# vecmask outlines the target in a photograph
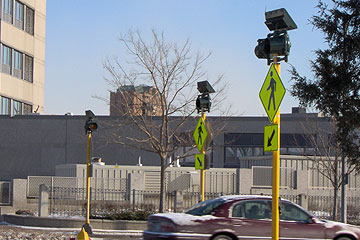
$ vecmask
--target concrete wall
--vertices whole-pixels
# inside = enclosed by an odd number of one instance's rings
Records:
[[[25,178],[29,176],[55,176],[55,165],[68,164],[86,164],[86,137],[84,132],[85,116],[48,116],[0,116],[0,131],[4,137],[0,139],[0,154],[3,159],[0,163],[0,180],[9,180],[15,178]],[[128,147],[124,147],[114,142],[112,134],[126,134],[130,135],[138,134],[134,129],[128,126],[121,127],[117,124],[122,119],[115,117],[97,117],[99,128],[93,134],[93,143],[92,156],[99,157],[108,165],[136,165],[140,155],[144,166],[160,166],[159,157],[155,154]],[[214,167],[224,168],[224,133],[263,133],[263,126],[269,123],[267,117],[236,117],[223,119],[214,117],[208,117],[216,134],[214,138],[214,148],[213,155]],[[281,133],[298,133],[305,130],[299,127],[300,122],[307,124],[304,117],[293,116],[284,114],[282,118]],[[191,133],[196,125],[197,117],[188,121],[181,131]],[[331,126],[326,119],[318,118],[312,118],[312,125]]]

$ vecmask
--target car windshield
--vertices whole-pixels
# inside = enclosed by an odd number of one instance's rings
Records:
[[[198,216],[207,215],[211,215],[211,214],[214,210],[225,202],[223,199],[219,198],[215,199],[212,199],[201,202],[195,205],[186,211],[185,213]]]

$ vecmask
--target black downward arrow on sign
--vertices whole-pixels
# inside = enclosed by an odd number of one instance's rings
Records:
[[[197,157],[197,159],[199,163],[200,167],[202,167],[202,163],[200,159],[200,158]]]
[[[275,131],[274,129],[271,135],[268,139],[268,143],[267,146],[269,147],[273,145],[271,143],[275,133]]]

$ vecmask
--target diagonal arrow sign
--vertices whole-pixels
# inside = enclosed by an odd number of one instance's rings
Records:
[[[264,151],[266,152],[273,151],[277,151],[279,145],[278,132],[279,130],[278,125],[274,124],[275,125],[268,125],[264,127]]]
[[[198,156],[197,159],[201,168],[202,168],[202,162]]]
[[[268,147],[272,146],[271,142],[272,142],[275,132],[275,131],[274,129],[271,135],[268,139],[268,146],[267,144]]]

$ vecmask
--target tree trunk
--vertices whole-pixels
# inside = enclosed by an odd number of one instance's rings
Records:
[[[333,215],[332,220],[335,221],[336,221],[337,209],[337,203],[338,193],[338,189],[337,185],[334,189],[334,193],[333,198],[334,196],[333,207]]]
[[[161,158],[161,163],[160,186],[160,199],[159,208],[159,212],[162,213],[164,212],[165,198],[165,176],[166,162],[166,158]]]

